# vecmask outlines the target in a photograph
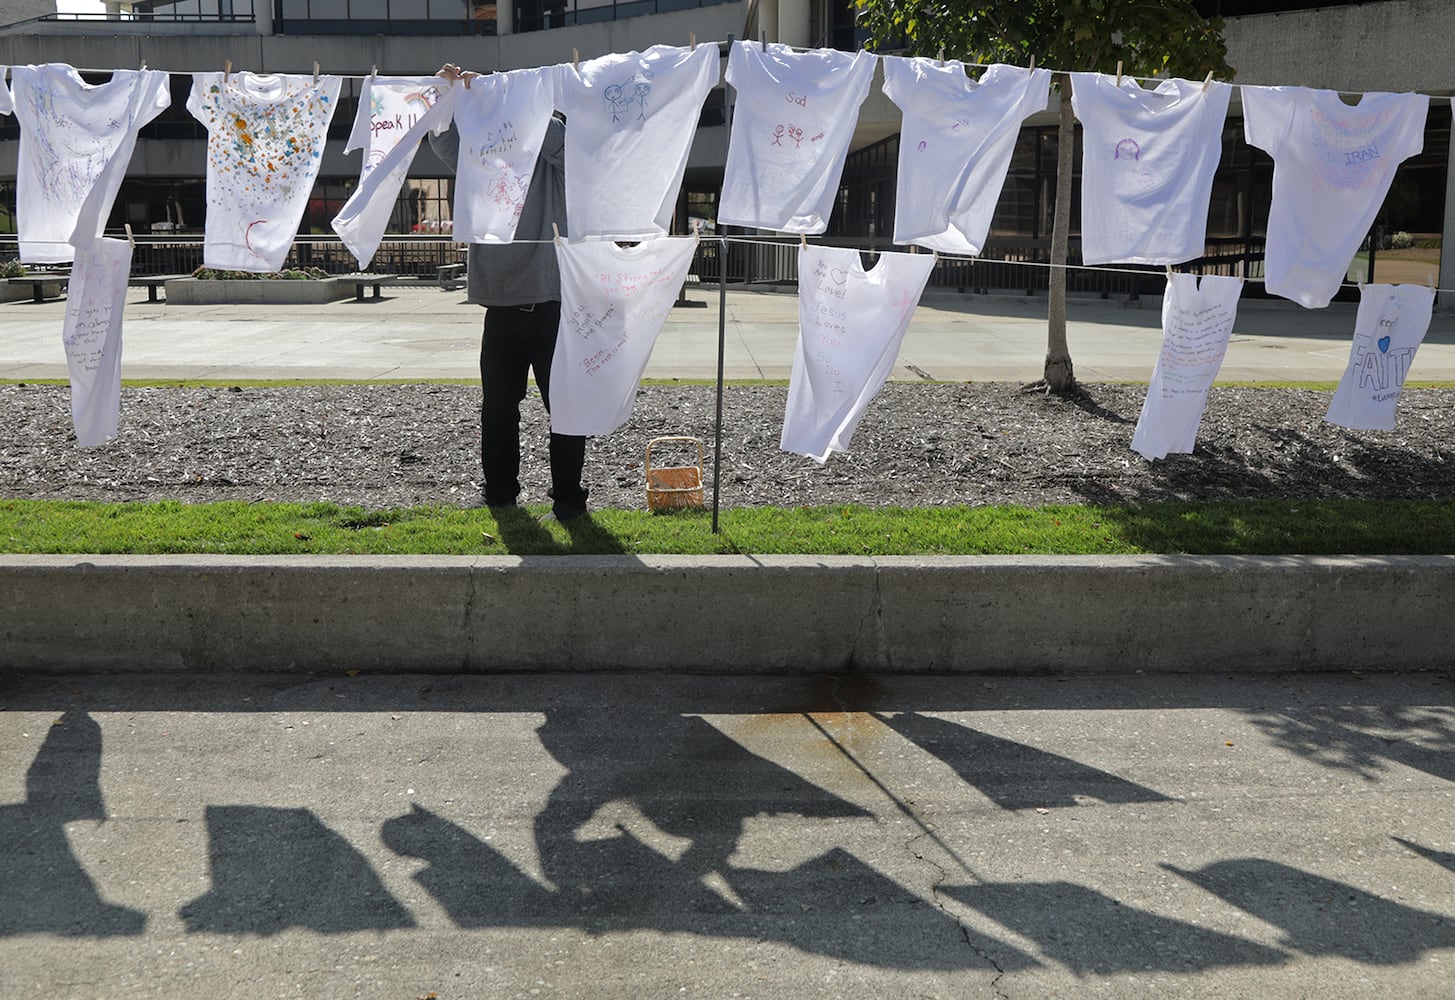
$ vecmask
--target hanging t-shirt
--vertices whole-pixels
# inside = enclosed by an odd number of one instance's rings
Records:
[[[80,447],[98,447],[117,436],[120,397],[123,310],[133,252],[129,241],[103,238],[76,254],[68,290],[62,337],[70,381],[73,424]]]
[[[1149,460],[1163,458],[1170,453],[1192,453],[1211,387],[1222,363],[1236,317],[1243,279],[1234,277],[1206,276],[1178,273],[1170,276],[1164,296],[1162,314],[1163,342],[1130,447]]]
[[[281,269],[310,199],[322,157],[328,127],[336,108],[341,81],[337,76],[269,75],[236,72],[195,74],[187,108],[208,129],[207,204],[203,263],[210,268],[265,272]]]
[[[399,194],[420,143],[428,132],[443,133],[449,126],[455,94],[460,89],[436,77],[410,78],[370,77],[365,80],[351,137],[345,151],[365,150],[359,184],[332,223],[332,227],[356,259],[361,270],[368,267],[395,210]]]
[[[135,146],[137,131],[170,105],[169,74],[157,71],[117,70],[106,84],[88,85],[74,68],[61,64],[11,67],[11,94],[21,133],[18,156],[16,201],[21,260],[30,263],[63,263],[73,260],[76,245],[90,245],[101,233]]]
[[[656,237],[626,248],[609,241],[558,242],[556,250],[561,276],[561,317],[551,369],[551,428],[554,433],[570,435],[607,435],[629,419],[639,382],[657,338],[688,274],[698,241],[691,237]]]
[[[454,118],[459,134],[454,201],[454,238],[471,243],[504,244],[513,240],[554,105],[556,71],[552,68],[533,68],[474,78],[469,89],[459,89]]]
[[[870,401],[889,377],[911,319],[936,261],[930,254],[884,253],[871,271],[863,270],[858,250],[818,246],[802,246],[798,254],[800,332],[792,370],[781,442],[782,450],[807,456],[822,465],[833,451],[845,451]]]
[[[557,66],[557,106],[567,117],[565,176],[567,211],[573,239],[612,237],[632,240],[667,233],[704,99],[720,77],[717,45],[703,45],[693,49],[655,44],[644,52],[608,55],[576,65]]]
[[[8,70],[8,66],[0,65],[0,114],[12,114],[14,105],[11,93],[6,84],[5,80]]]
[[[1350,263],[1385,198],[1399,163],[1421,151],[1429,98],[1423,94],[1366,93],[1356,107],[1346,104],[1335,91],[1285,87],[1242,87],[1245,132],[1248,143],[1266,150],[1274,160],[1272,197],[1267,228],[1265,267],[1267,290],[1313,309],[1327,305],[1345,278]]]
[[[1435,289],[1420,285],[1363,284],[1349,363],[1337,388],[1325,418],[1329,423],[1357,430],[1394,430],[1398,400],[1415,355],[1431,323]]]
[[[967,78],[963,63],[952,60],[942,64],[927,58],[884,57],[884,92],[903,112],[896,186],[894,242],[916,244],[948,253],[978,255],[983,248],[1023,120],[1047,108],[1051,72],[997,64],[987,68],[978,81]]]
[[[1155,265],[1176,264],[1203,256],[1213,179],[1221,154],[1221,136],[1232,91],[1229,85],[1176,79],[1160,81],[1154,90],[1144,89],[1135,79],[1095,73],[1072,73],[1072,104],[1083,130],[1082,179],[1082,255],[1085,265],[1119,262]]]
[[[718,217],[720,223],[807,234],[825,232],[858,113],[872,81],[876,56],[864,50],[849,53],[825,48],[800,53],[783,44],[764,45],[738,41],[730,52],[725,80],[738,91]]]

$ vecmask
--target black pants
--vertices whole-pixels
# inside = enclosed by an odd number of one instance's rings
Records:
[[[550,371],[560,314],[560,302],[544,302],[530,307],[487,307],[482,337],[480,362],[482,386],[481,447],[485,502],[491,506],[516,503],[520,490],[520,404],[526,396],[528,373],[532,368],[548,414],[550,407]],[[553,507],[558,518],[585,513],[587,492],[581,485],[586,440],[584,436],[550,434],[549,446]]]

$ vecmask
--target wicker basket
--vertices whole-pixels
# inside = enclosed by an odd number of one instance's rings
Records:
[[[703,448],[701,440],[691,436],[666,436],[652,439],[647,445],[645,463],[647,509],[655,511],[683,508],[703,507],[704,501],[703,476],[702,472]],[[685,443],[697,446],[697,463],[693,465],[661,467],[653,465],[653,449],[663,443]]]

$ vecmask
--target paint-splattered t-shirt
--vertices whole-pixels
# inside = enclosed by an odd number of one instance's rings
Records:
[[[331,76],[237,74],[195,73],[187,108],[209,130],[207,176],[207,213],[203,263],[211,268],[264,272],[281,269],[309,202],[322,157],[328,128],[336,107],[342,79]]]

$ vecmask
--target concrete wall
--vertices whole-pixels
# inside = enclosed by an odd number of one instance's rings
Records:
[[[1229,49],[1229,62],[1237,71],[1237,84],[1291,85],[1352,91],[1415,91],[1448,94],[1455,90],[1455,61],[1450,54],[1450,39],[1455,36],[1455,5],[1448,0],[1389,0],[1385,2],[1225,19],[1225,35]]]
[[[1127,557],[854,558],[850,557],[240,557],[12,556],[0,559],[0,669],[401,671],[640,670],[731,672],[1086,672],[1449,668],[1452,658],[1455,557]]]

